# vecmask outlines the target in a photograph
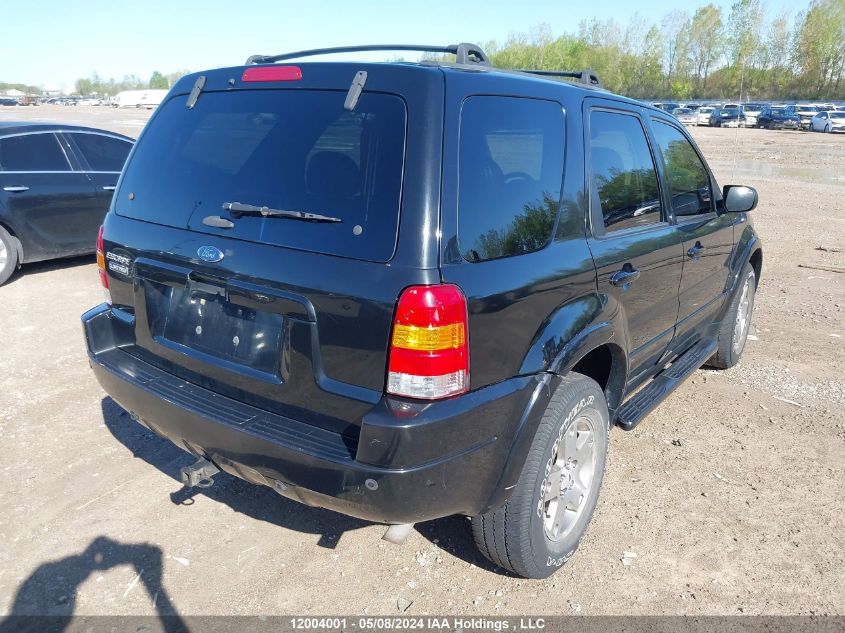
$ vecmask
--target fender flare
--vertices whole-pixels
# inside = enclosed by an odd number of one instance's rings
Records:
[[[732,298],[738,287],[739,278],[743,268],[751,259],[756,251],[760,251],[762,257],[763,249],[759,238],[756,233],[750,225],[746,225],[734,251],[734,255],[730,267],[730,272],[726,284],[726,296]],[[730,305],[730,299],[725,301],[720,316],[720,320],[724,317]],[[757,282],[759,286],[760,279],[761,275],[758,275]]]
[[[614,400],[621,400],[627,374],[627,360],[623,350],[627,348],[627,331],[622,307],[607,296],[591,295],[599,300],[600,308],[589,323],[563,342],[553,324],[557,321],[561,326],[559,315],[566,314],[563,310],[584,299],[583,297],[558,309],[544,323],[547,327],[541,329],[523,363],[523,368],[531,367],[531,361],[538,358],[536,351],[537,342],[542,341],[541,348],[547,350],[557,343],[556,353],[552,356],[547,353],[539,358],[544,358],[543,366],[533,372],[537,379],[537,385],[518,422],[502,473],[483,511],[502,506],[506,502],[518,480],[537,430],[553,394],[559,385],[563,376],[591,351],[608,344],[614,349],[614,364],[617,368],[609,378],[607,391],[611,390],[620,395]],[[618,402],[608,403],[611,419]]]

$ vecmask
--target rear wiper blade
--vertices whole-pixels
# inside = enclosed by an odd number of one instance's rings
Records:
[[[343,220],[340,218],[302,211],[274,209],[263,206],[258,206],[236,202],[225,202],[222,206],[224,210],[228,211],[234,219],[245,216],[279,217],[316,222],[322,222],[339,223]]]

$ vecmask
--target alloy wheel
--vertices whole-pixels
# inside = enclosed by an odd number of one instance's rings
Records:
[[[559,541],[571,531],[587,505],[586,501],[591,491],[596,472],[596,454],[594,422],[590,418],[583,416],[573,421],[554,445],[550,469],[541,487],[541,493],[543,501],[542,517],[545,534],[551,541]]]
[[[751,319],[750,309],[753,290],[752,286],[754,277],[750,273],[746,278],[743,286],[736,314],[735,326],[733,336],[733,351],[738,354],[743,349]]]

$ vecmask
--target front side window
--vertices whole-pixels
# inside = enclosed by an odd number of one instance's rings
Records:
[[[26,171],[30,172],[49,171],[70,171],[70,167],[54,133],[37,133],[12,136],[0,139],[0,171]]]
[[[661,121],[655,121],[654,130],[656,143],[663,158],[668,186],[672,202],[672,208],[676,216],[688,216],[712,212],[712,192],[708,172],[691,144],[681,132],[674,127]]]
[[[458,236],[461,253],[469,261],[478,261],[526,253],[540,249],[550,241],[558,213],[561,190],[564,154],[564,120],[561,105],[549,101],[508,97],[476,96],[465,100],[462,110],[460,129],[458,212],[459,219]]]
[[[590,113],[590,160],[592,171],[592,188],[594,200],[600,207],[606,230],[611,231],[634,228],[660,222],[662,218],[662,208],[656,171],[643,127],[638,118],[628,114],[595,110]]]
[[[74,133],[70,135],[90,167],[93,171],[120,172],[132,146],[129,142],[98,134]]]

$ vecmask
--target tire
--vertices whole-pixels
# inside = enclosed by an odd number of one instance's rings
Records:
[[[829,125],[827,125],[825,129],[825,133],[831,133],[831,126]]]
[[[601,388],[594,380],[571,371],[563,380],[553,395],[536,433],[517,484],[505,505],[472,519],[472,530],[475,542],[482,554],[495,564],[523,577],[537,579],[546,578],[556,571],[573,555],[586,531],[596,506],[605,468],[608,441],[609,417],[605,398]],[[579,508],[571,514],[561,505],[567,497]],[[562,491],[565,476],[570,487]],[[555,481],[558,487],[549,487],[549,481]],[[554,510],[561,506],[560,517]],[[554,525],[562,517],[562,524]]]
[[[0,285],[3,285],[9,278],[17,267],[18,257],[17,248],[15,242],[4,228],[0,225]]]
[[[757,286],[757,279],[753,268],[750,263],[746,263],[739,279],[739,284],[721,324],[718,333],[718,344],[717,351],[707,364],[715,368],[724,369],[732,367],[738,363],[745,346],[751,322]]]

